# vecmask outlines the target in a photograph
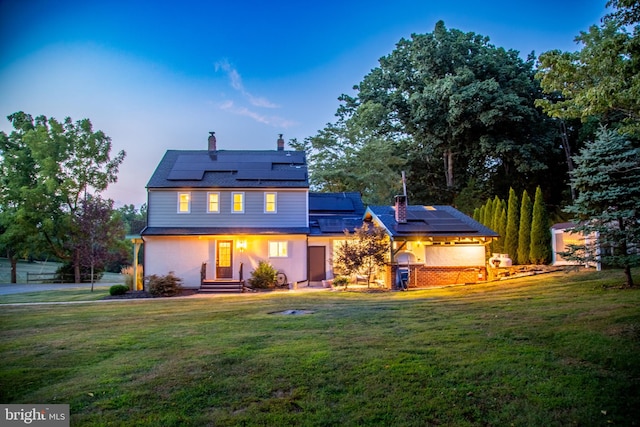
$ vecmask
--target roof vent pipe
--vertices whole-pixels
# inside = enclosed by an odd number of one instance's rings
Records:
[[[283,134],[279,134],[279,137],[277,141],[277,150],[279,151],[283,151],[285,142],[283,138]]]
[[[217,150],[215,133],[214,131],[210,131],[209,133],[210,135],[208,138],[208,150],[211,151],[215,151]]]

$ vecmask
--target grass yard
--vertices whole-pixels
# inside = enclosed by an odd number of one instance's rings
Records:
[[[6,403],[70,403],[72,426],[134,425],[139,426],[271,425],[472,426],[569,426],[638,425],[640,421],[640,290],[611,288],[623,280],[619,271],[550,274],[500,282],[402,293],[367,293],[345,292],[290,293],[60,305],[0,306],[0,401]],[[284,315],[271,313],[292,309],[309,310],[314,314]]]
[[[4,304],[29,303],[54,302],[89,301],[100,300],[109,295],[109,290],[110,286],[95,284],[93,293],[90,289],[90,284],[86,284],[84,288],[77,288],[54,290],[50,290],[27,292],[18,293],[14,294],[0,295],[0,307]]]

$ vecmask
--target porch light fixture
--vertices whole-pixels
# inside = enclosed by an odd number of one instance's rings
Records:
[[[236,244],[236,248],[240,250],[240,251],[244,251],[247,247],[247,241],[245,240],[237,240]]]

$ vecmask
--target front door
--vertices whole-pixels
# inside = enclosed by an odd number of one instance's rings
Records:
[[[232,241],[228,240],[217,241],[216,260],[216,279],[229,279],[233,277],[232,266]]]
[[[326,263],[325,246],[309,246],[308,251],[309,281],[321,281],[326,279],[326,271],[325,267]]]

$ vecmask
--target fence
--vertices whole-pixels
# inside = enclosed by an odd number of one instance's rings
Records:
[[[26,282],[29,283],[37,282],[44,283],[75,283],[75,274],[44,273],[34,273],[26,272]],[[91,274],[81,274],[81,283],[87,283],[91,282]],[[95,273],[93,276],[93,281],[97,282],[101,279],[102,275],[101,273]]]

